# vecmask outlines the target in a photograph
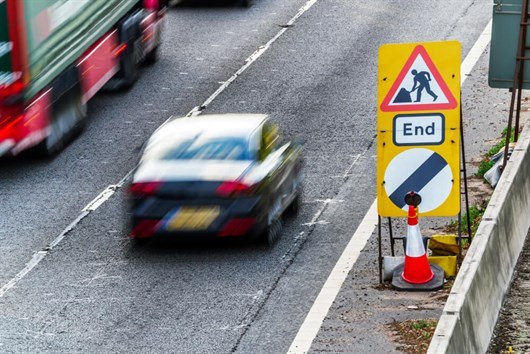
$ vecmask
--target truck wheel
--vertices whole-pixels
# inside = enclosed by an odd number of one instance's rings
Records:
[[[147,53],[145,57],[144,62],[147,65],[152,65],[156,63],[158,59],[159,46],[157,46],[154,48],[148,53]]]
[[[124,58],[122,62],[123,66],[121,69],[123,77],[123,82],[122,87],[126,89],[131,88],[138,78],[139,76],[139,61],[138,56],[140,52],[137,47],[139,42],[137,39],[134,44],[130,50],[126,53]]]
[[[73,137],[81,132],[84,127],[87,109],[85,104],[81,102],[80,89],[74,90],[70,93],[65,94],[58,102],[55,102],[52,108],[52,113],[49,136],[35,148],[38,155],[47,157],[51,157],[60,152]]]

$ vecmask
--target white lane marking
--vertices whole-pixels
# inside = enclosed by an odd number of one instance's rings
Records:
[[[321,290],[293,341],[288,351],[289,354],[307,353],[311,346],[341,287],[367,241],[374,231],[377,224],[377,200],[376,198],[352,237]],[[477,62],[490,42],[492,21],[490,21],[473,46],[461,65],[461,84],[463,84]]]
[[[123,186],[136,168],[136,166],[131,170],[115,185],[110,185],[85,207],[76,219],[66,228],[61,233],[46,249],[36,252],[21,271],[0,288],[0,298],[4,296],[6,292],[12,288],[34,268],[38,265],[43,258],[56,246],[61,242],[72,229],[76,227],[79,222],[102,205],[107,200],[114,194],[117,189]],[[288,28],[283,28],[268,42],[253,53],[246,61],[245,65],[240,69],[230,78],[228,82],[224,82],[219,89],[214,92],[201,106],[193,108],[186,116],[196,116],[222,92],[244,71],[264,53]],[[289,25],[294,23],[300,16],[313,6],[317,0],[309,0],[288,23]],[[169,117],[158,129],[170,121],[173,117]],[[188,75],[188,72],[180,72],[181,75]]]
[[[358,227],[326,281],[313,305],[305,319],[295,339],[289,348],[288,353],[307,353],[313,341],[317,334],[326,315],[335,299],[351,269],[355,263],[366,243],[372,234],[378,220],[376,210],[377,204],[375,199],[374,201]]]
[[[95,210],[100,206],[113,195],[116,189],[116,185],[110,185],[102,192],[92,201],[84,208],[81,210],[90,212]]]
[[[37,266],[40,262],[55,246],[61,242],[61,241],[66,235],[69,232],[85,217],[90,213],[86,211],[83,212],[66,228],[63,231],[48,247],[33,254],[32,258],[30,260],[22,270],[14,277],[8,281],[5,285],[0,288],[0,298],[4,296],[7,291],[11,289],[33,269]]]
[[[470,75],[472,70],[489,44],[491,39],[492,23],[491,19],[485,28],[464,60],[461,65],[461,84],[463,84],[468,76]]]
[[[269,49],[271,45],[287,31],[291,27],[284,27],[275,36],[264,45],[263,45],[248,57],[245,64],[233,75],[226,81],[222,83],[220,87],[200,106],[194,108],[185,116],[190,117],[198,115],[219,95],[247,69],[251,65]],[[286,25],[290,26],[301,16],[315,4],[317,0],[309,0]]]

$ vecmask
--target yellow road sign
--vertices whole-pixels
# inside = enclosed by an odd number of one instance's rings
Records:
[[[423,198],[418,210],[425,216],[454,216],[460,212],[460,76],[461,44],[456,41],[395,44],[385,44],[379,48],[377,136],[377,180],[378,212],[380,216],[391,217],[407,216],[405,194],[413,190]]]

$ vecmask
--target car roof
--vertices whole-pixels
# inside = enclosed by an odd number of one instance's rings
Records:
[[[182,139],[190,138],[199,135],[205,135],[211,138],[220,138],[225,137],[246,139],[253,147],[257,148],[258,142],[251,140],[252,133],[258,129],[269,117],[264,114],[210,114],[193,117],[174,118],[154,132],[148,141],[142,158],[150,158],[158,155],[156,151],[172,145]],[[149,149],[154,155],[147,153]]]
[[[261,125],[267,119],[267,115],[263,114],[245,114],[235,113],[233,114],[214,114],[202,115],[194,117],[173,118],[166,124],[161,127],[153,134],[152,138],[156,138],[169,135],[174,137],[179,136],[194,135],[201,132],[208,132],[208,135],[219,136],[232,136],[247,137]]]

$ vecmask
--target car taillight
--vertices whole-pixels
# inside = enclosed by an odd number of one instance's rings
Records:
[[[223,197],[227,197],[235,195],[242,195],[247,194],[251,191],[251,187],[249,185],[236,181],[228,181],[222,183],[216,190],[216,194]]]
[[[129,193],[135,196],[151,196],[153,195],[159,190],[163,183],[161,182],[140,182],[136,183],[132,183],[130,187],[128,189],[128,193]]]
[[[137,225],[134,226],[134,227],[129,234],[130,239],[131,238],[140,238],[149,237],[153,235],[156,231],[160,222],[160,220],[155,220],[148,219],[144,220],[140,220]]]

